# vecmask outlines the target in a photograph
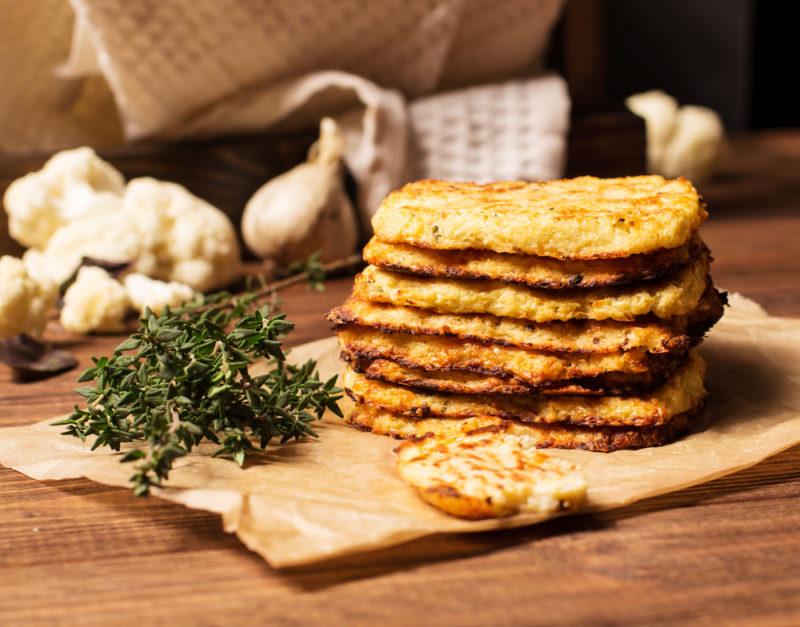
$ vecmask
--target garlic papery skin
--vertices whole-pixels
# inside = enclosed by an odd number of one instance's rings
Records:
[[[242,219],[242,235],[249,249],[260,258],[274,260],[281,265],[303,260],[319,250],[322,261],[330,261],[347,256],[355,249],[358,238],[358,229],[354,209],[344,190],[342,178],[343,171],[342,160],[345,144],[341,130],[331,118],[323,118],[320,125],[320,138],[311,148],[306,162],[271,180],[261,187],[247,203]]]

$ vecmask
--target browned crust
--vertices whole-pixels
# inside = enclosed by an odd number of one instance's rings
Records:
[[[640,373],[609,372],[592,377],[583,377],[560,381],[547,381],[537,385],[532,385],[516,377],[506,377],[493,373],[487,373],[480,369],[456,369],[432,371],[410,365],[402,360],[370,359],[342,350],[341,356],[355,371],[364,374],[368,379],[384,381],[404,386],[439,392],[459,394],[493,394],[512,395],[516,394],[579,395],[622,395],[645,391],[663,384],[682,360],[683,353],[666,355],[659,359],[652,359],[649,371]]]
[[[439,336],[423,336],[407,334],[385,334],[372,329],[354,326],[339,331],[339,340],[343,350],[342,356],[349,361],[389,360],[410,369],[443,373],[466,372],[494,377],[518,379],[528,385],[531,391],[562,385],[566,382],[575,380],[590,381],[601,375],[607,386],[638,389],[663,381],[685,354],[685,349],[669,353],[653,354],[638,350],[609,353],[579,355],[511,348],[498,349],[487,343],[452,339]]]
[[[364,249],[363,255],[366,262],[386,270],[430,277],[461,279],[490,280],[521,284],[534,288],[553,289],[592,288],[625,285],[639,281],[652,280],[675,273],[692,259],[709,251],[696,233],[690,241],[680,247],[620,258],[585,260],[560,260],[551,258],[508,254],[482,250],[439,250],[403,244],[387,244],[373,238]],[[492,260],[498,261],[505,269],[502,275],[474,268],[475,264]],[[410,263],[404,260],[404,253],[411,253],[425,261]]]
[[[516,378],[507,378],[463,372],[449,372],[446,377],[436,373],[410,368],[389,360],[379,359],[372,360],[359,358],[343,350],[341,356],[355,371],[364,374],[368,379],[385,381],[409,387],[451,393],[494,394],[527,394],[532,392],[531,387]]]
[[[687,432],[691,425],[691,420],[702,412],[704,404],[700,403],[691,410],[675,416],[666,423],[659,426],[634,428],[614,427],[589,428],[577,426],[526,424],[488,416],[482,416],[462,420],[464,435],[483,432],[517,435],[531,439],[531,445],[542,448],[578,449],[599,452],[604,452],[660,446],[671,443]],[[435,421],[444,420],[435,418],[417,419],[396,415],[364,405],[357,405],[345,421],[361,430],[400,439],[406,439],[435,436],[437,431]],[[458,430],[458,419],[445,419]]]
[[[581,320],[551,322],[538,324],[527,321],[499,318],[486,314],[463,314],[458,317],[467,320],[486,320],[492,328],[505,320],[521,328],[547,328],[564,337],[591,337],[600,335],[610,330],[617,331],[647,327],[658,337],[655,343],[647,349],[654,353],[671,352],[691,347],[699,343],[703,336],[723,315],[726,294],[718,292],[710,281],[697,307],[691,314],[667,321],[650,316],[640,318],[632,322]],[[489,341],[497,345],[556,352],[569,352],[579,354],[629,349],[624,340],[600,351],[596,348],[583,348],[567,341],[539,340],[535,343],[523,340],[510,340],[508,336],[492,336],[461,332],[448,326],[443,327],[432,322],[447,317],[427,310],[381,303],[370,303],[370,306],[387,312],[408,311],[410,315],[402,322],[380,322],[363,318],[355,309],[360,300],[351,296],[344,304],[331,310],[326,316],[335,330],[352,325],[368,326],[386,333],[405,333],[417,335],[437,335],[465,340]]]
[[[583,426],[641,427],[663,425],[676,415],[699,403],[706,395],[703,380],[705,366],[701,358],[693,351],[665,384],[646,393],[620,396],[543,395],[449,394],[405,387],[391,383],[371,380],[349,368],[342,374],[341,385],[353,400],[412,418],[424,418],[437,417],[462,419],[477,415],[488,415],[504,419],[530,423],[553,423]]]

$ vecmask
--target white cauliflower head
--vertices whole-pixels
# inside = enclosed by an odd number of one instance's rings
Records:
[[[80,264],[84,256],[114,262],[134,262],[139,260],[144,250],[144,244],[142,234],[133,216],[128,212],[121,210],[116,212],[93,214],[72,222],[60,228],[52,237],[43,251],[30,249],[22,256],[31,274],[40,279],[48,278],[57,284],[61,284],[70,277]],[[145,265],[153,259],[148,258],[142,259],[142,271],[146,272],[153,269]]]
[[[718,114],[709,108],[689,105],[680,107],[674,98],[659,90],[654,90],[633,95],[626,99],[626,105],[631,111],[646,121],[648,171],[668,177],[684,176],[697,181],[709,177],[715,168],[724,144],[724,128]]]
[[[233,225],[224,213],[177,184],[149,178],[139,178],[129,182],[123,201],[123,209],[134,214],[144,236],[149,238],[144,247],[142,263],[136,266],[138,271],[158,279],[182,282],[197,290],[204,291],[226,285],[240,272],[240,250]]]
[[[678,111],[676,130],[663,155],[660,166],[661,172],[668,177],[684,176],[696,181],[708,178],[713,172],[723,148],[724,140],[724,128],[718,114],[709,108],[686,105]]]
[[[75,271],[84,256],[118,262],[131,262],[132,271],[159,279],[184,283],[197,290],[209,290],[229,283],[239,273],[240,253],[233,226],[223,213],[177,184],[143,178],[131,181],[126,190],[121,207],[118,211],[88,215],[63,226],[54,234],[42,252],[30,250],[23,256],[32,275],[47,277],[57,283],[63,282]]]
[[[93,331],[109,332],[118,331],[123,328],[125,315],[129,309],[130,302],[125,288],[104,269],[94,266],[85,266],[80,268],[75,281],[66,291],[60,317],[61,325],[68,331],[79,333],[87,333]]]
[[[60,152],[50,158],[41,170],[29,174],[13,182],[8,188],[4,197],[4,203],[9,219],[9,231],[12,237],[25,246],[43,248],[54,233],[62,226],[87,215],[117,211],[120,207],[125,185],[124,177],[113,166],[99,158],[91,148],[83,147]]]
[[[627,97],[625,103],[629,110],[645,120],[645,125],[647,141],[647,154],[648,168],[652,173],[659,170],[662,157],[674,132],[678,110],[678,103],[673,97],[660,90],[652,90]]]
[[[143,314],[147,308],[157,314],[161,313],[165,307],[176,308],[191,300],[195,294],[194,290],[188,285],[178,282],[166,282],[153,279],[139,273],[131,273],[124,278],[124,285],[132,305]]]
[[[48,311],[53,306],[56,296],[55,286],[50,283],[40,283],[29,275],[22,260],[9,256],[1,256],[0,261],[0,338],[12,337],[21,333],[28,333],[36,336],[40,335],[46,324]]]

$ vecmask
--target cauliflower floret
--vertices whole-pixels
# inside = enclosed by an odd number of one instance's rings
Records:
[[[48,160],[42,169],[14,181],[8,188],[4,197],[4,204],[9,217],[9,231],[12,237],[25,246],[43,248],[56,230],[72,221],[87,215],[117,211],[120,207],[125,185],[124,177],[112,166],[98,157],[91,148],[85,147],[58,153]]]
[[[643,118],[646,126],[648,171],[668,177],[684,176],[697,181],[706,178],[712,174],[721,152],[724,141],[724,128],[718,114],[709,108],[689,105],[678,108],[677,100],[662,91],[654,90],[631,96],[625,100],[629,110]]]
[[[157,236],[155,240],[145,246],[149,258],[136,266],[138,271],[158,279],[182,282],[197,290],[204,291],[225,285],[235,278],[240,269],[240,250],[233,225],[224,213],[177,184],[148,178],[139,178],[129,182],[123,201],[123,208],[136,214],[136,221],[143,225],[144,233]]]
[[[660,170],[667,177],[683,176],[696,181],[706,179],[712,174],[721,153],[724,140],[724,129],[719,115],[709,108],[697,106],[684,106],[678,111],[676,130],[661,159]]]
[[[85,256],[118,262],[131,262],[133,271],[158,279],[184,283],[197,290],[207,290],[224,285],[232,280],[239,271],[239,248],[233,226],[223,213],[190,193],[180,185],[145,178],[132,180],[127,187],[121,208],[114,212],[87,215],[60,228],[52,237],[43,251],[29,251],[23,256],[30,272],[36,276],[46,276],[60,284],[73,273]]]
[[[29,275],[22,260],[11,256],[1,256],[0,261],[0,338],[12,337],[21,333],[28,333],[39,336],[46,325],[48,310],[53,306],[56,296],[55,286],[48,282],[40,283]]]
[[[30,249],[22,256],[30,273],[37,278],[49,277],[53,282],[60,284],[70,277],[80,264],[83,257],[89,257],[114,262],[126,262],[137,260],[137,269],[146,273],[154,271],[152,258],[142,254],[145,247],[144,237],[131,211],[120,210],[116,212],[90,215],[61,227],[52,237],[43,251]]]
[[[122,330],[124,318],[131,305],[125,288],[104,269],[94,266],[85,266],[80,268],[75,281],[67,290],[64,296],[64,303],[60,317],[61,324],[68,332],[85,333],[93,331],[102,331],[109,332]]]
[[[629,96],[625,102],[629,110],[645,120],[647,151],[648,170],[652,172],[658,172],[664,152],[675,130],[678,108],[678,103],[673,97],[660,90],[653,90]]]
[[[179,282],[165,282],[152,279],[142,274],[133,273],[126,276],[124,280],[124,285],[133,306],[143,314],[147,308],[157,314],[161,313],[164,307],[176,308],[191,300],[196,292],[189,286]]]

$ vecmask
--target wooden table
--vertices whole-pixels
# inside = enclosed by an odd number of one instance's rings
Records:
[[[302,623],[574,624],[579,623],[630,624],[700,620],[724,622],[800,624],[800,446],[750,469],[705,485],[602,514],[577,516],[518,531],[432,538],[380,552],[282,572],[275,571],[221,529],[219,517],[153,499],[134,499],[126,490],[101,486],[87,481],[36,482],[8,469],[0,469],[0,621],[4,625],[59,623],[117,624],[190,623],[204,625]],[[783,132],[736,139],[719,180],[702,187],[712,215],[703,233],[715,256],[714,274],[721,287],[740,291],[762,303],[772,314],[800,315],[800,133]],[[73,402],[74,372],[41,383],[14,384],[5,368],[0,371],[0,425],[21,424],[68,411]],[[283,295],[290,318],[299,324],[293,340],[301,343],[329,333],[321,314],[346,296],[350,279],[339,279],[320,294],[292,288]],[[106,352],[118,339],[97,337],[74,346],[84,366],[90,355]]]

